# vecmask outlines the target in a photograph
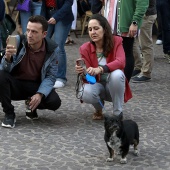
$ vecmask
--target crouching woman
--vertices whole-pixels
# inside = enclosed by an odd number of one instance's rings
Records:
[[[85,80],[79,92],[79,96],[81,96],[81,100],[86,103],[92,104],[95,108],[95,112],[93,115],[93,120],[98,120],[103,119],[103,115],[102,110],[104,105],[104,101],[112,102],[113,106],[113,115],[119,115],[123,118],[123,103],[128,101],[132,96],[129,86],[123,71],[125,66],[125,55],[122,44],[122,38],[117,36],[113,36],[112,33],[111,28],[108,22],[102,15],[98,14],[94,14],[90,19],[88,23],[88,31],[91,41],[83,44],[80,48],[80,52],[81,58],[85,61],[86,69],[86,73],[96,77],[97,82],[94,84],[89,84]],[[78,74],[82,75],[84,71],[83,67],[77,64],[76,63],[75,69]]]

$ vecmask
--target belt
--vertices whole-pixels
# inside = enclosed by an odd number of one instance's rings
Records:
[[[51,11],[56,10],[56,7],[47,7],[47,9]]]

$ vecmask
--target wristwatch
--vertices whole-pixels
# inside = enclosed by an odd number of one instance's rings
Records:
[[[137,21],[132,21],[132,24],[136,26],[138,25]]]

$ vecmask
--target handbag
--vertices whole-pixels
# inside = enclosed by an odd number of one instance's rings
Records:
[[[3,20],[0,25],[1,35],[1,36],[3,47],[4,49],[6,46],[6,40],[8,36],[12,34],[15,30],[16,29],[16,25],[14,21],[11,17],[10,15],[6,14],[5,13],[5,18]]]
[[[16,10],[21,11],[29,12],[30,10],[30,2],[32,1],[28,0],[18,0],[18,4],[17,5]]]

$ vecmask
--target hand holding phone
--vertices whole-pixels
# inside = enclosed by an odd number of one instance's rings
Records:
[[[5,57],[8,62],[11,62],[11,56],[15,55],[17,51],[17,43],[16,36],[9,36],[7,40],[7,44],[6,48]]]

